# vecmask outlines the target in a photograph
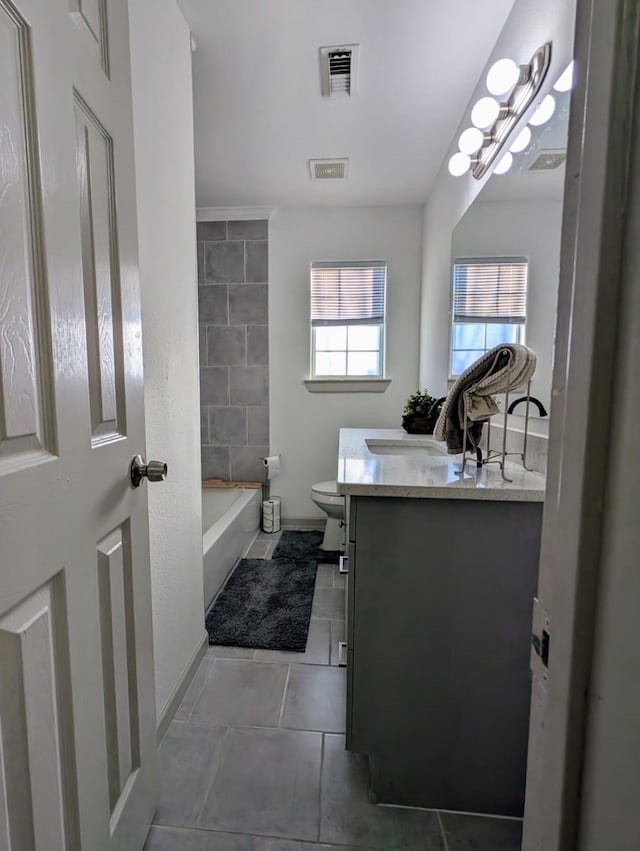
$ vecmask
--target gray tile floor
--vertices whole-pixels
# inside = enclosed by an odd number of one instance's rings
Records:
[[[345,706],[345,669],[337,667],[337,646],[344,636],[344,600],[343,579],[332,565],[319,565],[307,648],[304,654],[210,646],[159,750],[161,792],[159,805],[144,851],[314,851],[333,849],[359,851],[520,851],[521,823],[513,821],[373,805],[367,797],[368,773],[366,759],[344,750]],[[274,536],[260,533],[246,555],[255,558],[271,557],[276,541]]]

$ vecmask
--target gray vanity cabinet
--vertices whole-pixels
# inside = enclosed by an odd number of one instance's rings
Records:
[[[459,811],[517,816],[523,815],[530,694],[529,658],[532,603],[536,591],[542,503],[459,499],[405,498],[351,495],[349,519],[347,748],[369,756],[371,791],[377,801]]]

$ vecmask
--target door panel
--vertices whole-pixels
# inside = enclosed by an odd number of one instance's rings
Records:
[[[32,594],[0,619],[0,713],[2,720],[2,739],[0,746],[0,848],[46,848],[52,851],[66,851],[70,844],[66,824],[74,819],[69,812],[73,805],[63,793],[63,767],[58,700],[62,695],[58,674],[60,649],[54,629],[55,579]]]
[[[117,271],[117,207],[115,194],[113,148],[112,139],[85,103],[76,94],[76,117],[78,177],[80,205],[80,221],[89,377],[92,442],[94,446],[125,433],[124,386],[122,340],[121,328],[118,320],[121,315],[119,281]]]
[[[127,474],[132,456],[144,452],[144,418],[127,0],[103,2],[56,0],[0,0],[0,342],[0,830],[0,850],[18,848],[33,851],[133,851],[142,847],[155,806],[156,737],[146,485],[134,491]],[[107,47],[114,64],[108,75]]]
[[[69,9],[71,17],[89,46],[90,51],[94,52],[100,63],[104,72],[108,77],[109,71],[108,40],[107,33],[107,17],[106,0],[69,0]]]
[[[107,760],[111,814],[115,811],[134,771],[140,767],[140,753],[137,687],[136,683],[134,607],[128,523],[111,533],[98,544],[97,553],[100,606],[100,629],[102,652],[102,668],[106,726]]]
[[[43,460],[54,447],[54,427],[51,416],[50,351],[46,329],[46,289],[40,239],[40,185],[36,152],[29,28],[16,9],[0,0],[0,113],[2,117],[0,132],[0,230],[3,235],[0,245],[0,473]]]

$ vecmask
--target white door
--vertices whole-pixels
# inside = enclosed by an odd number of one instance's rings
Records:
[[[130,851],[141,848],[155,804],[155,722],[146,487],[132,489],[128,476],[131,458],[144,450],[141,333],[137,262],[127,0],[0,0],[0,849],[48,851]]]
[[[533,684],[523,851],[570,851],[587,846],[577,835],[582,799],[585,731],[591,684],[594,629],[601,557],[603,519],[608,511],[606,480],[613,442],[619,439],[621,410],[612,407],[614,383],[618,382],[616,356],[622,298],[621,257],[628,211],[628,158],[637,141],[632,125],[633,92],[637,90],[640,6],[628,0],[578,0],[576,24],[576,86],[572,97],[563,224],[557,336],[555,350],[548,467],[539,580],[539,601],[534,616],[534,634],[541,638],[544,630],[550,635],[548,667],[532,652]],[[638,467],[636,454],[629,454],[628,476]],[[611,833],[610,848],[623,847]]]

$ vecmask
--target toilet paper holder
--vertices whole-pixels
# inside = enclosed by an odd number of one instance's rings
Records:
[[[279,475],[280,471],[281,455],[277,454],[278,455],[266,456],[260,458],[264,466],[263,499],[263,501],[269,498],[270,492],[270,480]]]

